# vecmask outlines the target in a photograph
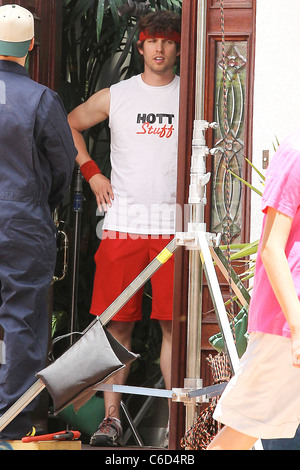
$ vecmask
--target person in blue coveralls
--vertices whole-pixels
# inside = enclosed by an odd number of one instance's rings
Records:
[[[47,295],[54,271],[56,258],[56,231],[51,212],[59,205],[70,183],[77,152],[75,148],[64,108],[57,94],[29,78],[25,66],[27,54],[34,46],[34,18],[29,11],[17,5],[0,6],[0,215],[0,326],[4,334],[3,343],[5,350],[0,368],[0,417],[4,414],[35,381],[35,374],[45,366],[48,338]],[[17,440],[32,431],[31,414],[33,403],[0,432],[0,440]]]

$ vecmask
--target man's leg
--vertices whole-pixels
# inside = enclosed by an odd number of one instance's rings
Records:
[[[108,325],[108,329],[115,339],[125,347],[129,350],[131,349],[131,337],[135,322],[127,322],[111,321]],[[105,418],[109,417],[115,417],[120,419],[120,410],[121,394],[114,392],[104,392],[105,412]],[[125,384],[130,370],[130,364],[116,374],[110,379],[106,383],[121,385]]]
[[[166,389],[170,390],[171,386],[171,363],[172,341],[172,321],[168,321],[160,320],[160,324],[162,331],[162,340],[160,360],[160,364],[161,370],[164,380]]]
[[[99,248],[95,256],[96,268],[91,313],[99,315],[118,297],[143,270],[149,261],[147,248],[148,239],[134,237],[129,234],[120,234],[116,232],[105,232]],[[119,418],[121,395],[114,392],[104,392],[105,406],[105,418],[91,439],[91,445],[98,446],[117,446],[121,441],[122,429]],[[143,290],[141,288],[114,317],[108,325],[108,329],[115,339],[130,350],[132,332],[135,322],[141,319],[141,310]],[[108,383],[121,385],[125,383],[130,370],[130,366],[121,369],[118,374],[114,375]]]
[[[171,365],[172,343],[172,325],[173,305],[174,271],[174,256],[171,256],[165,264],[153,275],[151,280],[152,286],[152,311],[151,318],[159,321],[162,331],[162,341],[160,359],[160,365],[165,384],[166,389],[171,390]],[[158,255],[168,244],[173,237],[173,235],[167,236],[169,237],[163,236],[151,239],[150,259],[152,259]],[[166,431],[164,447],[168,446],[169,425],[168,424]]]
[[[120,418],[120,412],[121,394],[114,392],[104,392],[105,413],[105,417],[97,430],[91,438],[90,445],[92,446],[111,447],[120,445],[123,433]],[[107,327],[109,331],[117,341],[130,350],[131,346],[131,338],[132,332],[135,322],[111,321]],[[125,384],[130,370],[130,365],[128,365],[121,370],[105,383],[110,384],[114,384],[121,385]]]
[[[39,220],[29,220],[25,219],[14,219],[8,222],[7,230],[1,234],[1,252],[6,254],[0,259],[0,301],[0,322],[5,350],[5,359],[0,366],[0,416],[4,414],[33,384],[36,380],[36,373],[45,367],[48,341],[48,319],[47,296],[55,266],[56,252],[55,236],[50,237],[51,232],[44,223],[40,225]],[[30,414],[35,408],[38,398],[37,398],[18,414],[14,420],[6,426],[0,434],[0,439],[20,439],[31,431],[32,425]]]

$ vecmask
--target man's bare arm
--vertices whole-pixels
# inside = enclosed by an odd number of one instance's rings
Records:
[[[75,108],[68,116],[69,125],[70,125],[76,147],[78,151],[77,162],[80,166],[91,158],[88,153],[82,134],[83,131],[92,127],[108,118],[109,114],[110,100],[110,89],[105,89],[96,93],[92,96],[84,103]]]
[[[68,119],[75,145],[77,149],[78,153],[76,160],[80,167],[85,163],[92,160],[88,152],[82,133],[83,131],[92,127],[108,118],[110,105],[110,89],[105,89],[96,93],[85,102],[76,108],[69,114]],[[104,176],[100,174],[95,174],[89,181],[90,186],[96,197],[97,203],[100,208],[101,205],[106,212],[107,206],[111,206],[111,202],[114,198],[113,192],[110,181]]]

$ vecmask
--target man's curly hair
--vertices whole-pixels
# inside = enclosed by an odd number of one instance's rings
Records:
[[[139,22],[139,28],[140,32],[148,31],[151,34],[158,33],[156,32],[169,33],[176,32],[181,33],[181,19],[179,15],[170,10],[163,10],[150,13],[141,18]]]

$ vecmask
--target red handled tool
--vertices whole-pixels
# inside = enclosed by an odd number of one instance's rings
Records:
[[[37,436],[27,436],[22,438],[22,443],[27,443],[37,441],[61,440],[75,440],[80,438],[81,434],[79,431],[62,431],[56,433],[48,434]]]

